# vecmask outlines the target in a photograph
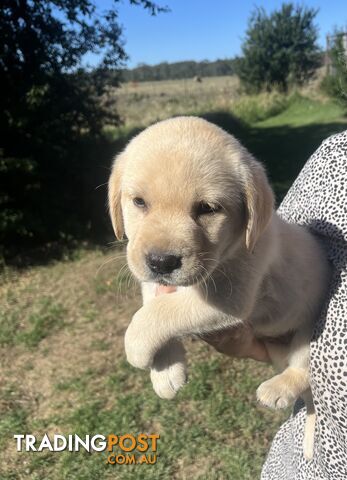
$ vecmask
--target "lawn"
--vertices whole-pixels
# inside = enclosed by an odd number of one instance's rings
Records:
[[[2,375],[0,435],[1,447],[1,478],[63,479],[140,478],[228,478],[251,479],[259,471],[273,434],[284,415],[264,410],[256,404],[255,391],[258,384],[270,375],[270,369],[251,361],[237,361],[222,357],[200,342],[188,340],[190,381],[174,401],[159,400],[152,391],[148,373],[132,369],[124,360],[123,337],[127,323],[140,304],[138,287],[129,284],[128,274],[120,272],[125,260],[121,252],[104,252],[97,250],[75,252],[74,258],[19,273],[8,271],[1,287],[1,351]],[[159,458],[156,466],[119,466],[106,465],[104,454],[65,453],[17,453],[12,435],[16,433],[31,433],[41,437],[45,433],[103,434],[148,432],[161,434],[158,449]]]
[[[140,304],[139,290],[126,268],[123,246],[108,245],[106,237],[103,246],[77,249],[57,260],[19,270],[9,266],[4,269],[0,285],[0,354],[1,358],[0,395],[0,479],[96,480],[101,479],[224,479],[243,480],[259,478],[261,468],[275,431],[290,412],[271,412],[257,405],[255,395],[256,387],[273,373],[271,368],[252,361],[224,358],[203,343],[187,339],[190,378],[188,384],[173,401],[161,401],[152,391],[148,373],[134,369],[125,362],[123,336],[129,320]],[[130,111],[125,128],[117,129],[107,126],[109,135],[117,148],[126,141],[131,132],[156,119],[174,114],[195,113],[205,116],[238,136],[247,147],[265,162],[279,200],[285,192],[308,157],[325,137],[346,128],[347,123],[341,107],[328,100],[299,92],[284,97],[277,94],[238,98],[236,79],[207,80],[197,85],[182,83],[128,86],[128,91],[119,92],[119,107]],[[140,432],[159,433],[157,465],[108,465],[103,453],[36,453],[16,452],[13,434],[30,433],[40,437],[44,434],[119,434]],[[136,123],[142,111],[147,115]],[[188,87],[195,91],[189,95]]]

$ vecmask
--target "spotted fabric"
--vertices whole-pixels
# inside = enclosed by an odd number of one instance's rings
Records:
[[[307,226],[322,239],[333,268],[333,276],[327,302],[320,317],[317,321],[311,342],[310,371],[312,390],[317,418],[316,422],[314,458],[310,463],[304,459],[302,447],[305,412],[305,408],[300,400],[295,406],[293,413],[276,435],[262,471],[261,480],[347,480],[347,277],[347,130],[325,140],[309,160],[286,196],[278,211],[281,217],[289,222]]]

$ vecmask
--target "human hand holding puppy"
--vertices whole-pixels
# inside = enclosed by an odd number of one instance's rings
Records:
[[[220,331],[201,335],[200,338],[215,348],[218,352],[231,357],[244,358],[249,358],[258,361],[267,363],[271,362],[271,360],[264,342],[263,342],[255,336],[253,329],[250,324],[245,323]]]

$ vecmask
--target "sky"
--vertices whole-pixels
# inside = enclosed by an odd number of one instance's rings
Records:
[[[165,61],[170,62],[185,60],[214,60],[218,58],[229,58],[239,54],[250,14],[256,5],[261,5],[269,12],[280,7],[283,1],[269,0],[263,2],[252,0],[156,0],[157,4],[169,7],[171,11],[154,17],[141,7],[130,5],[127,0],[122,0],[117,5],[119,12],[119,20],[124,30],[125,49],[130,58],[126,65],[130,68],[134,67],[140,63],[155,64]],[[326,35],[336,27],[344,27],[347,31],[347,0],[307,0],[298,4],[319,9],[315,22],[319,28],[319,44],[324,48]],[[111,4],[111,0],[95,0],[99,9],[103,10]],[[90,64],[94,61],[91,57]]]

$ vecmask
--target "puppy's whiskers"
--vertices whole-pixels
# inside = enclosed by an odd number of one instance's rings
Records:
[[[123,286],[126,282],[129,274],[131,273],[128,267],[127,263],[125,263],[120,269],[117,274],[116,277],[116,291],[117,295],[119,295],[123,296],[124,294],[122,291]],[[125,270],[125,273],[124,282],[122,277],[124,273]],[[126,299],[127,297],[128,291],[126,294]]]
[[[217,291],[217,287],[215,282],[212,276],[208,271],[202,264],[201,267],[206,274],[205,278],[206,280],[206,286],[207,284],[207,280],[211,280],[214,286],[214,289],[216,293]]]
[[[110,258],[104,261],[98,268],[95,274],[95,276],[96,278],[104,267],[105,269],[105,266],[112,262],[115,262],[121,258],[125,258],[127,256],[124,254],[118,254],[120,255],[113,256]]]
[[[232,292],[232,283],[230,278],[222,268],[220,268],[220,264],[218,260],[214,258],[204,256],[209,254],[207,253],[209,252],[202,252],[198,255],[201,257],[206,261],[213,262],[218,266],[214,267],[214,268],[212,273],[209,273],[210,277],[213,281],[214,285],[216,283],[215,282],[212,276],[213,272],[219,273],[223,275],[227,280],[229,284],[230,288],[230,291],[229,296],[231,296]],[[217,291],[216,287],[214,291]]]
[[[126,246],[127,242],[127,240],[119,241],[120,240],[116,240],[114,241],[108,242],[105,248],[107,250],[113,249],[118,250],[124,251],[124,246]]]
[[[205,295],[205,300],[207,303],[208,297],[208,289],[207,285],[206,280],[203,274],[200,272],[198,276],[203,283],[203,288]],[[201,284],[200,281],[199,283]]]

